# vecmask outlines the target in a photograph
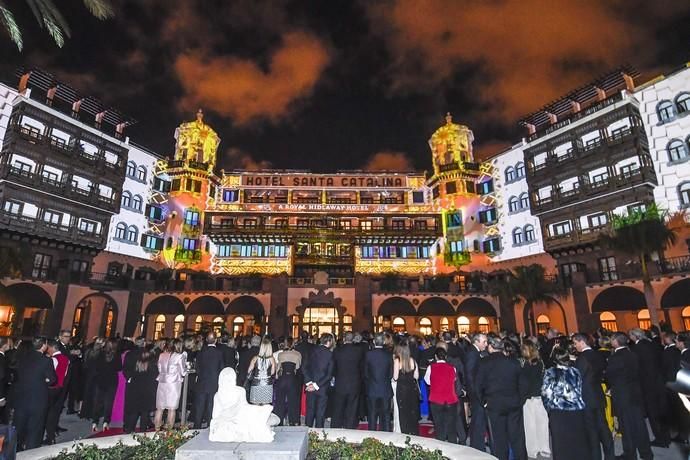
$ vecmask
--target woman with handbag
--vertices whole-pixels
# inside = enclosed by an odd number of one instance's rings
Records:
[[[404,339],[395,347],[393,366],[393,378],[395,389],[395,398],[398,410],[398,423],[394,425],[401,427],[399,431],[405,434],[415,435],[419,435],[419,408],[420,392],[418,383],[419,373],[415,360],[411,356],[408,341]]]
[[[275,375],[277,368],[276,362],[273,356],[272,344],[270,338],[264,337],[261,343],[258,355],[251,359],[248,369],[248,379],[250,383],[249,403],[258,405],[273,404],[273,384]]]

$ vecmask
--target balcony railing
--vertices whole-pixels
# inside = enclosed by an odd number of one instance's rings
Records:
[[[301,225],[267,224],[251,224],[247,225],[239,224],[228,224],[213,223],[205,225],[204,232],[211,234],[254,233],[266,231],[284,234],[305,233],[338,233],[356,235],[366,235],[389,234],[393,235],[406,234],[431,235],[436,235],[442,230],[440,226],[434,225],[428,225],[424,227],[413,225],[403,225],[373,226],[369,228],[363,228],[355,226],[344,226],[346,225],[335,226],[308,224]]]
[[[44,221],[35,217],[21,215],[4,211],[0,211],[0,225],[4,228],[20,230],[29,234],[34,235],[41,236],[49,239],[54,238],[63,241],[69,241],[91,247],[95,246],[99,247],[104,244],[104,237],[102,233],[86,231],[73,226],[68,226],[56,223]]]
[[[354,285],[354,278],[328,278],[328,285],[333,286],[350,286]],[[288,279],[288,285],[311,285],[315,282],[312,277],[292,277]]]

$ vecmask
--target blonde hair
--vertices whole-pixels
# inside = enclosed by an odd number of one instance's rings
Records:
[[[524,359],[531,364],[534,364],[538,362],[540,358],[539,350],[535,344],[529,341],[524,341],[521,347],[521,354]]]
[[[271,342],[272,341],[268,338],[266,337],[262,339],[259,351],[258,356],[262,358],[267,358],[272,356],[273,354],[273,350]]]

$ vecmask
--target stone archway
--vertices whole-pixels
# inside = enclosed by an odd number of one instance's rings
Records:
[[[336,298],[334,292],[326,293],[322,288],[315,292],[310,292],[307,297],[301,299],[301,304],[295,308],[299,316],[299,331],[307,330],[310,334],[318,336],[325,332],[329,332],[336,336],[342,333],[344,323],[343,318],[347,311],[346,307],[342,305],[342,298]]]
[[[116,328],[118,313],[118,307],[117,303],[110,295],[100,292],[88,294],[84,297],[76,304],[71,323],[72,336],[87,340],[94,336],[113,337],[117,334]]]

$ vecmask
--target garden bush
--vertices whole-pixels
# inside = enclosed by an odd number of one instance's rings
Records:
[[[345,439],[339,438],[333,441],[329,440],[324,432],[322,439],[317,433],[310,432],[307,460],[434,460],[448,460],[440,450],[428,450],[417,444],[411,443],[410,436],[406,438],[405,447],[399,447],[392,444],[385,444],[374,438],[365,438],[361,444],[348,443]]]

